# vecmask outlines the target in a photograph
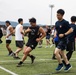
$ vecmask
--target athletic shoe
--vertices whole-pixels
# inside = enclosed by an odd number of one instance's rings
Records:
[[[52,57],[52,60],[56,60],[56,58],[54,57]]]
[[[10,52],[9,52],[8,56],[13,56],[14,53],[12,51]]]
[[[67,72],[73,67],[69,64],[65,66],[67,67],[63,70],[66,72]]]
[[[14,57],[14,59],[20,59],[20,57]]]
[[[53,60],[55,60],[56,59],[55,54],[53,54],[52,59]]]
[[[30,57],[32,62],[30,63],[33,64],[34,63],[35,57],[36,56],[31,55]]]
[[[0,40],[0,44],[4,41]]]
[[[59,64],[57,68],[56,67],[56,71],[61,71],[63,68],[63,64]]]
[[[15,55],[14,54],[13,51],[10,55],[11,56]]]
[[[44,48],[48,48],[48,46],[47,46]]]
[[[23,63],[24,62],[20,61],[17,66],[17,67],[21,67]]]
[[[13,57],[17,56],[15,55],[17,54],[13,53]]]
[[[38,48],[42,48],[41,44],[39,47],[38,45]]]

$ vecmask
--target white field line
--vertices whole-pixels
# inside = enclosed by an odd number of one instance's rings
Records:
[[[19,75],[15,73],[1,66],[0,65],[0,69],[1,69],[7,72],[12,75]],[[21,60],[7,60],[5,61],[0,61],[1,62],[16,62]],[[42,61],[51,60],[53,59],[40,59],[38,60],[35,61]],[[72,58],[72,60],[76,60],[76,58]],[[31,60],[27,60],[25,61],[29,61]]]
[[[4,60],[6,61],[3,60],[1,61],[0,62],[19,62],[21,60]],[[35,61],[42,61],[51,60],[54,61],[51,59],[38,59]],[[76,58],[71,58],[71,60],[76,60]],[[25,61],[29,61],[31,60],[27,60]]]
[[[19,75],[15,73],[1,66],[0,65],[0,69],[1,69],[12,75]]]

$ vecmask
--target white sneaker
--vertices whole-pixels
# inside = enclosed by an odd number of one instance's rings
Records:
[[[47,46],[44,48],[48,48],[48,46]]]

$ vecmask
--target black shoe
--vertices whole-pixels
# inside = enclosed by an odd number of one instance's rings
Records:
[[[55,60],[56,58],[54,53],[52,59]]]
[[[16,55],[17,54],[13,53],[13,57],[16,57]]]
[[[58,71],[58,72],[62,70],[63,68],[63,64],[59,64],[57,68],[56,67],[56,71]]]
[[[73,67],[69,64],[67,65],[66,66],[64,70],[66,72],[67,72]]]
[[[36,56],[31,55],[30,57],[32,62],[30,63],[33,64],[34,63],[35,57]]]
[[[23,63],[24,62],[20,61],[17,66],[17,67],[21,67]]]
[[[10,52],[9,52],[8,56],[13,56],[14,53],[12,51]]]
[[[20,59],[20,57],[14,57],[14,59]]]
[[[0,40],[0,44],[4,41]]]
[[[56,60],[56,58],[54,57],[52,57],[52,60]]]

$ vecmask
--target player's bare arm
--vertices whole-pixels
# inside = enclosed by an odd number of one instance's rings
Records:
[[[23,26],[21,26],[20,29],[20,33],[24,35],[26,35],[24,33]]]
[[[9,29],[10,33],[11,34],[9,34],[5,37],[7,38],[11,35],[13,34],[13,27],[11,25]]]
[[[26,34],[32,31],[31,30],[29,27],[28,29],[24,31],[25,33]]]
[[[42,36],[41,37],[36,39],[37,42],[41,41],[46,35],[46,34],[43,28],[41,26],[39,29],[39,33],[42,33]]]

